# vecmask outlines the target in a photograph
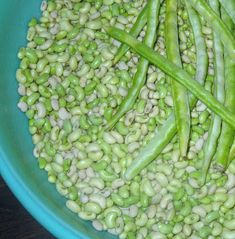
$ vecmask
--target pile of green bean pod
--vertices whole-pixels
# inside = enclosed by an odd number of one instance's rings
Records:
[[[39,168],[47,172],[49,182],[54,184],[57,190],[66,200],[66,206],[81,218],[89,221],[97,231],[107,231],[123,239],[235,239],[235,153],[234,130],[235,122],[234,111],[232,107],[234,99],[232,95],[234,82],[232,75],[234,68],[233,50],[235,50],[231,31],[234,19],[229,17],[233,12],[224,1],[218,0],[203,1],[179,0],[177,10],[170,0],[166,9],[166,1],[129,0],[48,0],[41,3],[42,16],[38,19],[32,18],[28,25],[27,45],[19,50],[18,56],[20,63],[16,76],[19,85],[18,92],[20,96],[18,107],[27,116],[34,146],[33,154],[38,161]],[[187,123],[190,128],[180,133],[174,103],[178,98],[172,92],[172,84],[175,80],[186,87],[190,113]],[[230,141],[225,144],[220,138],[220,148],[226,152],[224,171],[219,170],[217,161],[219,136],[217,128],[221,131],[229,132]],[[222,18],[210,7],[216,5],[220,7],[219,2],[223,3]],[[169,18],[171,9],[174,9],[174,29]],[[207,15],[217,17],[213,22],[208,21]],[[174,43],[170,42],[172,32],[174,37],[178,36]],[[225,34],[219,41],[221,28]],[[191,135],[183,141],[182,134]],[[172,57],[174,50],[180,54]],[[171,44],[178,48],[173,50]],[[232,96],[226,97],[228,91]]]

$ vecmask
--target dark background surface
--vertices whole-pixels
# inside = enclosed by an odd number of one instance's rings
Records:
[[[41,226],[22,206],[17,200],[0,176],[0,239],[56,239],[52,235]]]

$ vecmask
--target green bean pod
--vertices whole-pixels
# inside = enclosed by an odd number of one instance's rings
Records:
[[[215,74],[215,78],[214,83],[215,87],[214,94],[217,99],[222,103],[224,103],[225,93],[224,85],[225,83],[224,57],[224,53],[223,46],[218,33],[214,32],[213,34],[214,48],[214,58]],[[218,138],[219,138],[221,131],[221,122],[222,122],[220,117],[216,115],[212,115],[212,121],[210,127],[207,140],[204,149],[204,159],[202,169],[202,177],[201,179],[203,184],[205,183],[208,170],[211,163],[211,161],[216,151],[217,147]],[[218,0],[210,0],[210,4],[214,11],[216,11],[218,15],[220,11],[219,8],[219,4]]]
[[[174,110],[176,121],[177,129],[179,137],[180,152],[182,157],[186,156],[188,148],[188,144],[190,135],[190,113],[187,90],[181,85],[173,80],[171,80],[173,101],[174,101]],[[166,9],[165,32],[165,37],[167,58],[172,62],[182,68],[182,64],[181,59],[179,48],[179,41],[178,24],[177,17],[178,1],[172,0],[166,0]]]
[[[220,139],[218,145],[219,150],[218,151],[216,155],[216,161],[219,168],[220,169],[225,170],[229,164],[228,160],[231,147],[233,143],[234,137],[234,129],[229,125],[225,122],[223,122],[222,125],[222,129]],[[226,53],[225,56],[225,80],[225,105],[231,112],[235,112],[235,107],[234,109],[235,101],[235,77],[234,79],[235,71],[235,62],[230,58],[228,53]],[[234,31],[234,25],[230,18],[225,11],[222,11],[222,18],[227,25],[231,31]]]

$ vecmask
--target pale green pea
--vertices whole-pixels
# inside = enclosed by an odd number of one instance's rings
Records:
[[[125,140],[127,144],[137,141],[138,141],[141,135],[141,130],[139,129],[137,129],[131,132],[126,136],[126,140]]]
[[[102,28],[102,22],[99,20],[92,20],[94,21],[89,21],[86,25],[86,27],[93,30],[97,30]]]
[[[68,46],[68,44],[64,43],[60,44],[56,44],[53,48],[55,52],[60,53],[65,51]]]
[[[107,142],[103,141],[100,143],[100,146],[105,153],[106,155],[110,154],[112,149],[111,148],[111,147]]]
[[[48,60],[45,58],[40,59],[37,63],[36,70],[38,72],[42,72],[47,64],[48,64]]]
[[[85,204],[84,209],[87,213],[88,212],[98,214],[101,212],[101,208],[97,203],[93,202],[89,202]]]
[[[143,205],[141,206],[145,208],[149,206],[149,199],[148,195],[144,194],[146,193],[141,193],[140,196],[140,204]]]
[[[90,152],[88,153],[88,157],[91,159],[93,159],[93,161],[99,161],[103,156],[103,152],[102,151],[98,151],[96,152]]]
[[[84,28],[84,33],[89,37],[92,39],[96,38],[95,37],[95,32],[91,29],[86,28],[85,30]]]
[[[128,129],[122,121],[120,121],[116,124],[116,128],[119,133],[124,136],[128,134],[129,130]]]
[[[102,62],[102,59],[100,55],[99,55],[95,57],[90,66],[91,66],[91,68],[95,69],[99,68]]]
[[[213,223],[213,228],[211,233],[213,236],[217,236],[221,235],[223,229],[220,223],[216,222]]]
[[[160,173],[156,173],[156,178],[158,182],[159,182],[162,187],[167,187],[168,183],[168,179],[167,178],[164,174]]]
[[[195,190],[194,190],[192,186],[188,184],[185,184],[183,185],[188,195],[191,195],[189,196],[193,195]]]
[[[69,65],[72,71],[76,70],[78,66],[77,60],[76,57],[72,56],[69,61]]]
[[[144,213],[140,213],[142,214],[138,214],[136,218],[135,223],[137,226],[142,227],[147,223],[148,219],[147,215]]]
[[[209,112],[207,111],[205,111],[201,113],[199,117],[199,123],[201,124],[205,123],[205,122],[207,119],[209,115]]]
[[[225,227],[230,230],[235,230],[235,219],[231,219],[231,220],[224,221],[224,224],[223,222],[224,227]]]
[[[65,130],[66,134],[68,134],[72,132],[72,125],[70,120],[68,119],[66,120],[64,120],[63,125],[63,129]]]
[[[117,176],[113,173],[111,173],[105,170],[101,170],[100,172],[99,170],[99,174],[102,179],[107,182],[111,182],[117,178]]]
[[[184,206],[180,212],[179,213],[184,216],[188,216],[191,212],[191,207],[192,209],[191,203],[188,201],[187,200],[184,204]]]
[[[67,37],[69,40],[73,39],[79,34],[80,28],[79,27],[75,27],[70,31],[68,32]]]
[[[130,196],[124,200],[124,207],[130,207],[130,206],[139,202],[139,196]]]
[[[165,235],[169,234],[170,232],[171,234],[173,227],[172,229],[172,225],[168,224],[159,223],[158,226],[158,228],[159,232]]]
[[[63,167],[57,163],[53,162],[51,165],[53,170],[58,173],[64,172],[63,171]]]
[[[119,187],[118,193],[121,197],[126,199],[127,198],[129,197],[129,189],[128,191],[129,188],[126,184],[124,187],[123,185],[120,189]]]
[[[116,141],[114,137],[109,133],[108,132],[104,132],[103,137],[104,141],[109,144],[113,144],[117,142]]]
[[[22,59],[20,63],[20,68],[24,70],[26,70],[29,66],[30,63],[28,57],[27,59],[26,57]]]
[[[188,216],[184,219],[184,222],[189,225],[191,225],[197,222],[198,220],[199,222],[199,216],[196,214],[192,214]]]
[[[58,32],[55,37],[57,39],[55,40],[60,40],[66,37],[67,33],[68,32],[63,30],[59,32]]]
[[[215,211],[208,213],[205,219],[205,222],[208,223],[208,224],[217,219],[221,216],[220,215],[218,211]]]
[[[63,72],[63,67],[61,63],[56,63],[55,68],[57,77],[58,76],[62,76]]]
[[[122,151],[119,145],[120,144],[115,144],[112,146],[112,150],[114,153],[115,154],[120,158],[122,158],[126,156],[126,153]]]
[[[48,54],[45,56],[49,63],[53,63],[57,61],[57,54]]]
[[[123,206],[124,205],[124,201],[122,197],[118,194],[116,193],[112,193],[111,196],[111,198],[115,204],[119,206]]]
[[[177,235],[178,234],[181,232],[183,227],[182,226],[180,223],[176,223],[173,228],[172,230],[173,234]]]
[[[168,185],[167,188],[168,191],[172,193],[174,193],[178,191],[178,188],[172,185]]]
[[[235,194],[228,194],[228,198],[226,202],[224,204],[225,207],[229,209],[233,208],[235,205]]]
[[[79,129],[77,129],[73,131],[68,137],[68,141],[71,142],[77,141],[81,135],[81,130]]]
[[[98,84],[96,88],[101,97],[105,98],[108,97],[109,93],[108,94],[108,90],[106,86],[102,84]]]
[[[27,103],[30,107],[31,106],[38,100],[40,96],[39,93],[35,93],[37,92],[33,93],[27,98]]]
[[[80,13],[88,13],[89,12],[91,8],[91,4],[88,2],[86,2],[86,4],[85,2],[79,10]]]
[[[183,226],[183,231],[184,235],[188,237],[189,236],[192,234],[192,229],[190,225],[186,224]]]
[[[217,202],[224,202],[228,199],[228,195],[225,193],[220,192],[216,192],[213,197],[214,201]]]
[[[89,65],[85,64],[84,64],[78,72],[77,70],[77,76],[81,77],[82,76],[88,73],[90,69]]]
[[[30,49],[26,49],[25,52],[25,56],[29,59],[30,63],[35,64],[37,63],[38,59],[37,55],[35,51],[36,50]]]
[[[102,179],[97,177],[94,177],[89,180],[89,184],[93,187],[97,187],[99,189],[103,189],[105,185],[103,180]]]
[[[66,207],[70,209],[71,211],[75,213],[79,213],[81,211],[80,207],[76,202],[71,200],[67,200],[66,203]]]
[[[103,49],[101,53],[102,57],[106,60],[111,60],[115,57],[114,56],[106,47],[105,49]]]
[[[131,194],[138,196],[139,196],[140,192],[140,187],[138,182],[133,181],[130,185],[130,190]]]
[[[96,218],[96,214],[92,212],[79,212],[79,217],[84,220],[92,220]]]
[[[84,169],[85,169],[89,167],[92,163],[92,160],[88,158],[87,159],[79,160],[76,165],[78,169],[81,169],[79,170]]]
[[[77,87],[76,85],[75,90],[77,93],[77,97],[76,98],[79,102],[83,101],[83,100],[85,97],[85,93],[82,87],[78,86]]]
[[[211,233],[212,230],[209,226],[205,226],[201,228],[199,232],[199,236],[203,238],[208,238],[208,237]]]
[[[24,74],[22,69],[17,69],[16,73],[16,77],[17,81],[21,83],[22,84],[26,83],[27,80],[25,75]]]
[[[118,214],[114,212],[109,212],[105,217],[105,223],[107,227],[107,228],[111,229],[109,228],[115,228],[116,224],[116,222]]]
[[[55,148],[53,147],[52,143],[48,142],[45,144],[45,149],[46,153],[50,156],[55,156],[56,152]]]
[[[155,192],[150,181],[147,179],[145,179],[142,184],[143,191],[147,194],[145,195],[149,195],[147,196],[151,197],[155,195]]]
[[[138,113],[143,113],[146,105],[146,100],[142,99],[138,102],[136,110]]]
[[[64,63],[68,61],[69,61],[70,56],[69,53],[66,52],[57,56],[57,62]]]

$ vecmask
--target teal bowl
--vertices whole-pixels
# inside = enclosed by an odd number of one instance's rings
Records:
[[[15,72],[19,64],[17,57],[17,53],[19,48],[26,45],[26,38],[27,24],[32,16],[39,17],[41,0],[1,0],[0,3],[0,173],[14,194],[23,205],[31,214],[35,218],[49,231],[57,238],[66,239],[98,239],[102,238],[111,239],[117,238],[107,233],[98,232],[93,228],[90,222],[83,221],[75,214],[69,211],[65,206],[65,199],[59,195],[54,186],[48,182],[46,173],[38,168],[37,162],[32,153],[33,147],[31,137],[28,131],[28,123],[26,118],[17,108],[17,102],[19,98],[17,91],[17,83],[15,77]]]

